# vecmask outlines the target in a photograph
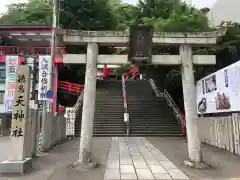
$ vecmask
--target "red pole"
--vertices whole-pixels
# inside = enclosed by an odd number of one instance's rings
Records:
[[[107,66],[108,65],[104,64],[103,75],[104,80],[105,79],[107,75],[106,69],[107,71]]]
[[[132,69],[132,73],[135,81],[136,79],[136,66],[133,66]]]

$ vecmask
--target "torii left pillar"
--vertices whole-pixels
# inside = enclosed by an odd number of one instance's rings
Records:
[[[75,164],[73,166],[85,171],[93,168],[96,167],[97,163],[92,159],[92,143],[93,125],[95,110],[96,88],[97,65],[98,49],[98,45],[95,43],[89,43],[87,47],[87,60],[86,67],[85,80],[84,93],[83,100],[82,119],[81,132],[80,147],[79,158]]]

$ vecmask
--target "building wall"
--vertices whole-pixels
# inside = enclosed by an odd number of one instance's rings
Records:
[[[211,145],[228,151],[237,155],[240,155],[240,114],[236,113],[231,115],[222,117],[203,117],[199,118],[198,123],[200,137],[202,142]]]
[[[223,21],[228,21],[239,22],[240,24],[240,10],[239,12],[240,4],[240,0],[217,0],[213,6],[208,14],[209,22],[213,27],[214,27],[218,25]]]

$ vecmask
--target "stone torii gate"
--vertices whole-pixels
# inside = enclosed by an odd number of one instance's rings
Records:
[[[193,64],[198,65],[213,65],[216,63],[216,59],[215,55],[192,55],[192,46],[211,46],[216,44],[218,38],[224,35],[226,32],[208,32],[186,33],[170,33],[154,32],[152,40],[154,45],[168,46],[175,45],[179,46],[179,55],[152,55],[152,64],[167,65],[177,65],[181,66],[182,83],[183,89],[186,124],[188,144],[189,159],[185,161],[185,165],[198,168],[206,168],[207,166],[203,163],[202,158],[201,142],[200,140],[197,123],[197,114],[196,97]],[[82,119],[82,126],[79,158],[76,165],[79,165],[80,168],[92,168],[97,164],[92,159],[92,142],[93,124],[95,109],[96,87],[96,81],[97,63],[116,64],[128,64],[128,59],[127,55],[98,55],[98,47],[101,46],[111,45],[118,46],[127,46],[129,40],[129,36],[128,32],[98,31],[88,31],[66,30],[64,32],[64,40],[65,44],[76,44],[87,45],[87,54],[68,54],[64,59],[65,63],[86,63],[85,85],[84,92]]]

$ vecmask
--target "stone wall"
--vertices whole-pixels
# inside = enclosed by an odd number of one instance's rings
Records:
[[[219,117],[203,117],[199,118],[198,123],[200,134],[201,140],[202,142],[225,150],[240,156],[240,114],[232,114],[231,116]]]

